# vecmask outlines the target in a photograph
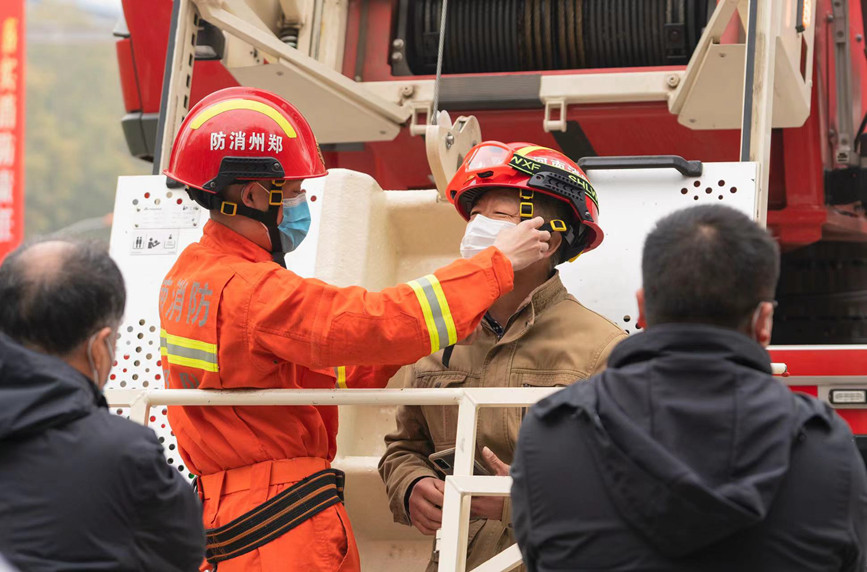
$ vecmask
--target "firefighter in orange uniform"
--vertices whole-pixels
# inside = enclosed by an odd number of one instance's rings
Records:
[[[500,234],[494,246],[469,259],[454,262],[425,277],[377,293],[357,287],[338,288],[314,279],[304,279],[285,269],[282,257],[305,237],[310,218],[300,180],[327,174],[310,126],[293,106],[273,94],[253,88],[228,88],[205,97],[189,113],[176,136],[166,176],[184,185],[191,197],[211,212],[201,240],[185,249],[164,280],[160,295],[161,351],[169,388],[216,389],[383,387],[396,369],[470,335],[495,299],[512,289],[513,272],[542,258],[551,233],[538,229],[544,221],[538,217]],[[204,507],[208,560],[224,572],[239,570],[359,570],[358,550],[342,503],[342,474],[329,466],[336,452],[337,410],[333,406],[169,407],[169,419],[186,466],[197,476]]]

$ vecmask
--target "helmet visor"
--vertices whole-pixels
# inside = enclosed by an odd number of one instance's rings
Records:
[[[487,144],[478,147],[468,163],[466,169],[469,172],[479,171],[508,164],[513,153],[511,149],[507,147],[494,144]]]

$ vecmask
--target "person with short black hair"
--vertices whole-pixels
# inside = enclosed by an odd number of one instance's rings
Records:
[[[195,571],[204,559],[204,538],[200,502],[183,476],[166,462],[162,447],[152,430],[110,413],[101,390],[113,366],[117,331],[123,316],[126,297],[122,275],[103,247],[95,244],[54,240],[25,245],[8,256],[0,267],[0,480],[0,548],[7,559],[22,570],[128,570]]]
[[[642,264],[643,288],[637,295],[640,316],[648,328],[619,344],[611,354],[608,370],[582,384],[576,384],[537,403],[524,420],[511,470],[513,519],[516,537],[529,570],[781,571],[863,571],[867,541],[867,474],[847,424],[817,398],[795,393],[773,378],[766,348],[771,338],[774,292],[779,272],[778,246],[767,232],[738,211],[717,204],[678,211],[660,220],[645,241]]]
[[[650,324],[683,323],[710,324],[730,329],[750,331],[750,324],[756,321],[758,313],[767,324],[770,339],[772,304],[780,269],[778,246],[768,233],[735,210],[720,206],[701,206],[677,212],[663,219],[647,237],[643,251],[642,272],[646,318]]]

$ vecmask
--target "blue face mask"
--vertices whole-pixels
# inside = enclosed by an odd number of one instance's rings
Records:
[[[311,217],[306,197],[306,193],[303,192],[291,199],[285,199],[283,202],[283,218],[278,227],[281,234],[282,251],[286,253],[294,251],[301,243],[308,233],[311,223]]]

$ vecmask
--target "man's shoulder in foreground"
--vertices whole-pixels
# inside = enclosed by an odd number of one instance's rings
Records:
[[[639,569],[680,570],[754,569],[755,562],[763,562],[763,570],[809,570],[825,561],[829,569],[842,570],[861,557],[866,490],[864,468],[847,426],[828,406],[811,397],[796,395],[770,376],[766,352],[742,335],[682,329],[629,340],[616,350],[610,369],[588,381],[568,388],[534,405],[522,426],[513,471],[514,524],[527,559],[561,565],[578,556],[583,563],[613,570]],[[674,351],[699,344],[705,352],[697,362],[692,351]],[[559,530],[555,536],[541,530]]]
[[[4,404],[0,417],[2,484],[0,488],[0,535],[8,545],[8,556],[17,565],[29,570],[155,569],[166,570],[190,570],[201,561],[203,538],[199,501],[176,469],[167,465],[162,448],[152,430],[108,412],[93,382],[58,358],[40,354],[0,338],[0,395]]]

